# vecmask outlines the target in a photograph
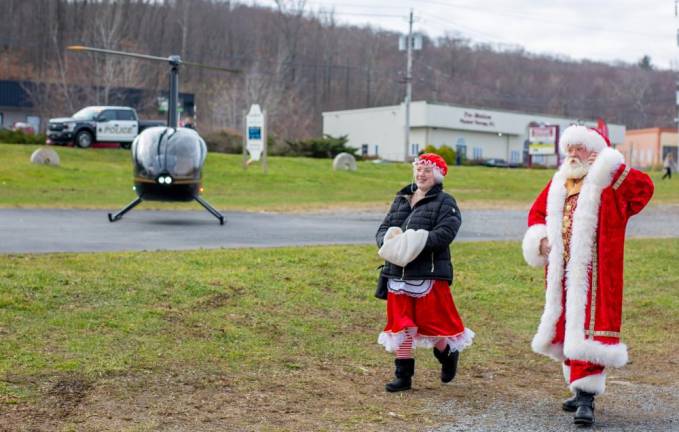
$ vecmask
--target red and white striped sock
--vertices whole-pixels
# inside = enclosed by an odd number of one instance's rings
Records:
[[[416,329],[412,328],[405,329],[405,338],[401,345],[400,345],[396,351],[396,359],[408,359],[413,358],[413,336],[416,332]]]

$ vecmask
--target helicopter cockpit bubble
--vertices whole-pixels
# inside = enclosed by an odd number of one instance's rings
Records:
[[[153,127],[145,130],[137,137],[133,144],[132,153],[135,164],[135,176],[154,179],[161,174],[168,174],[176,179],[201,179],[201,169],[206,157],[207,151],[206,145],[202,138],[192,129],[180,128]]]

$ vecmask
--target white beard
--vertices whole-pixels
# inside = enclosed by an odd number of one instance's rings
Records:
[[[578,159],[574,157],[567,157],[563,162],[560,169],[564,173],[567,178],[574,179],[578,179],[582,178],[587,174],[589,169],[591,165]]]

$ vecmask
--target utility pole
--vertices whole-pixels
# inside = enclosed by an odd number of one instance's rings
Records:
[[[674,83],[676,84],[675,91],[675,103],[677,110],[677,117],[674,119],[677,123],[677,136],[678,156],[679,154],[679,80]],[[675,0],[675,18],[679,17],[679,10],[678,3],[679,5],[679,0]],[[661,153],[659,157],[661,164],[664,159],[664,155],[662,153],[662,148],[660,149]],[[677,44],[679,47],[679,28],[677,31]]]
[[[406,39],[407,55],[407,66],[405,79],[406,85],[406,94],[404,103],[405,105],[405,126],[404,161],[407,162],[410,160],[409,154],[410,142],[410,106],[412,95],[412,60],[413,38],[412,30],[413,26],[413,10],[411,9],[409,17],[409,31]]]

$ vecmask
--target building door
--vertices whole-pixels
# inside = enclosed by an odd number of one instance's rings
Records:
[[[31,125],[31,126],[35,132],[35,133],[39,133],[40,131],[41,120],[39,116],[35,116],[29,115],[26,118],[26,122]]]
[[[461,137],[457,139],[456,144],[456,164],[459,165],[467,158],[467,147],[465,139]]]

